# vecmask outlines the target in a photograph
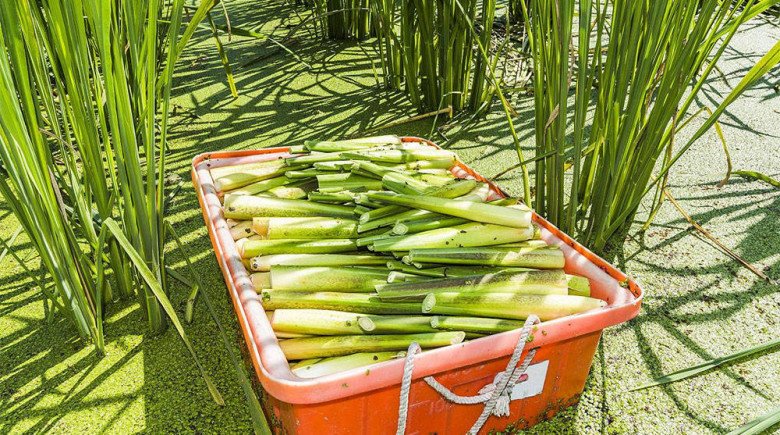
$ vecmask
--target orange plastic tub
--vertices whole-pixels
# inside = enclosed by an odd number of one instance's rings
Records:
[[[292,373],[264,312],[261,302],[242,263],[223,216],[219,197],[208,168],[280,158],[288,155],[288,148],[205,153],[193,158],[192,176],[209,234],[241,327],[256,374],[267,394],[262,400],[266,414],[277,433],[304,434],[390,434],[396,431],[400,387],[404,361],[400,359],[314,379],[301,379]],[[521,358],[532,348],[538,349],[531,366],[512,392],[509,417],[490,416],[480,433],[528,427],[553,416],[562,409],[576,403],[584,387],[602,329],[636,317],[643,296],[640,286],[614,267],[576,242],[540,216],[533,217],[541,228],[543,240],[562,247],[566,260],[566,272],[582,275],[590,280],[593,296],[609,303],[605,308],[541,323]],[[483,405],[457,405],[447,401],[423,381],[424,376],[432,376],[458,395],[474,395],[506,367],[520,332],[515,330],[421,353],[416,356],[409,400],[407,433],[463,434],[470,428],[482,411]],[[462,163],[458,163],[452,172],[461,177],[469,177],[490,183],[495,197],[506,196],[500,189]],[[424,139],[405,137],[403,141],[417,141],[437,146]]]

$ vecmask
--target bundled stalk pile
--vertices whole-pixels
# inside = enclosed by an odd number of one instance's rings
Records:
[[[304,377],[319,376],[398,357],[413,341],[425,348],[439,347],[518,328],[526,317],[536,313],[543,321],[603,307],[605,302],[590,297],[589,280],[564,273],[563,251],[544,242],[531,220],[532,210],[510,199],[489,200],[489,185],[472,180],[455,178],[449,170],[456,162],[455,154],[418,143],[404,143],[394,135],[335,142],[311,142],[293,149],[294,155],[284,159],[211,169],[215,184],[223,191],[224,213],[239,251],[261,296],[269,319],[295,374]]]

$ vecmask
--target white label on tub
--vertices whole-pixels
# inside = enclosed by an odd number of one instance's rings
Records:
[[[541,394],[544,387],[547,371],[549,364],[549,360],[546,360],[529,366],[524,375],[521,376],[518,382],[513,388],[511,394],[511,400],[514,400],[526,398]]]

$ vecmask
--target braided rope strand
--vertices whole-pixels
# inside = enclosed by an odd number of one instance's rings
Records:
[[[522,375],[527,369],[536,354],[536,349],[529,350],[521,365],[517,366],[534,325],[540,322],[538,316],[532,315],[527,318],[505,370],[496,375],[493,382],[484,386],[478,395],[470,396],[460,396],[454,393],[431,376],[425,377],[425,382],[446,399],[452,403],[465,405],[485,403],[482,413],[468,433],[473,435],[478,433],[491,414],[501,417],[509,415],[509,404],[511,400],[511,391]],[[403,435],[405,432],[408,413],[408,403],[414,365],[414,356],[422,350],[417,343],[411,343],[406,355],[400,393],[397,435]]]

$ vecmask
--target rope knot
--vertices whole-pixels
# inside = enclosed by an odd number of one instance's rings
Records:
[[[482,387],[477,396],[458,396],[438,382],[435,378],[428,376],[424,378],[425,382],[449,401],[458,404],[485,404],[483,411],[468,433],[476,435],[491,414],[500,417],[510,416],[511,393],[514,386],[525,372],[536,354],[536,349],[530,349],[522,363],[517,365],[533,326],[541,321],[537,316],[532,315],[527,318],[520,334],[514,350],[504,371],[495,375],[493,382]],[[411,385],[415,354],[421,351],[418,343],[412,343],[409,347],[405,361],[400,394],[397,435],[403,435],[405,432],[408,408],[409,392]]]
[[[505,388],[500,394],[496,401],[492,414],[498,417],[506,417],[510,415],[511,389]]]

